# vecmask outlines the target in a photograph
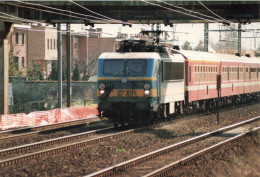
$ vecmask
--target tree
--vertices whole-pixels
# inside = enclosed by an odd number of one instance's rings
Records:
[[[24,72],[20,70],[19,69],[18,60],[16,61],[14,56],[13,55],[13,48],[11,48],[9,54],[9,76],[24,76]]]
[[[86,81],[92,76],[96,75],[97,73],[97,58],[91,58],[93,59],[89,60],[89,63],[84,65],[83,72],[82,80],[86,80]]]
[[[78,67],[78,63],[77,65],[76,63],[73,71],[72,80],[75,81],[79,81],[80,79],[80,72]]]
[[[186,41],[185,42],[183,46],[182,44],[182,49],[187,50],[192,50],[192,48],[190,44],[190,42]]]
[[[49,74],[48,80],[58,80],[58,74],[57,67],[57,63],[54,61],[52,61],[52,69],[50,75]]]
[[[39,65],[33,65],[33,67],[28,70],[28,75],[27,73],[28,77],[28,80],[43,80],[43,75],[41,71],[41,66]]]
[[[260,57],[260,48],[258,48],[258,49],[254,51],[256,57]]]
[[[196,51],[204,51],[204,44],[202,40],[200,40],[198,45],[193,49]]]

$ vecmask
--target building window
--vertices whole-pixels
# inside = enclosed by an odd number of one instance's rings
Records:
[[[49,39],[47,39],[47,49],[49,49]]]
[[[24,69],[25,65],[25,61],[23,56],[22,58],[22,66]]]
[[[56,40],[55,39],[53,40],[54,44],[54,51],[56,48]]]
[[[19,69],[18,64],[19,57],[18,59],[18,57],[14,57],[14,61],[15,69],[18,70]]]
[[[19,33],[15,33],[15,43],[18,44],[19,44]]]
[[[24,45],[24,33],[21,33],[21,44]]]
[[[74,49],[77,50],[78,50],[78,38],[74,38]]]
[[[52,51],[52,39],[50,39],[50,48]]]

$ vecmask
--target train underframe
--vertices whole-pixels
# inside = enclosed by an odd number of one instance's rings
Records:
[[[124,102],[104,104],[100,103],[98,108],[99,116],[102,120],[107,121],[113,123],[117,128],[120,124],[122,126],[133,123],[133,124],[146,123],[152,123],[158,119],[165,120],[174,118],[174,116],[181,115],[190,114],[194,112],[209,112],[213,111],[217,109],[217,98],[213,98],[211,99],[194,101],[189,103],[188,101],[181,101],[175,102],[174,108],[175,108],[174,114],[170,114],[169,107],[169,103],[163,104],[158,105],[157,111],[153,111],[153,109],[149,103],[128,103]],[[260,92],[255,92],[255,93],[236,95],[219,98],[219,108],[228,107],[233,107],[238,105],[242,103],[260,102]]]

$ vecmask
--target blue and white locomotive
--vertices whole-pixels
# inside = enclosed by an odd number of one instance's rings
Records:
[[[171,114],[182,110],[182,105],[184,100],[185,78],[185,59],[178,51],[167,47],[151,44],[144,40],[125,40],[120,42],[120,49],[116,52],[108,53],[104,53],[99,56],[98,61],[97,90],[99,118],[103,119],[107,119],[116,126],[123,125],[133,122],[148,122],[153,120],[156,118],[164,118]]]

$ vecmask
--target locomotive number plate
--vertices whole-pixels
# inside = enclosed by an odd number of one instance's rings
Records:
[[[133,95],[133,91],[132,90],[128,90],[120,89],[121,90],[117,90],[117,95],[120,97],[132,97]]]

